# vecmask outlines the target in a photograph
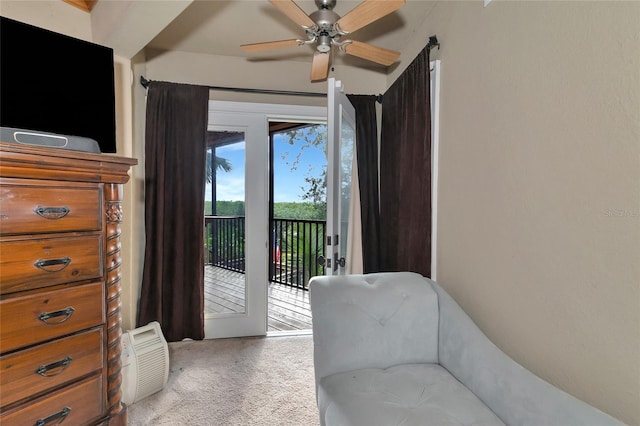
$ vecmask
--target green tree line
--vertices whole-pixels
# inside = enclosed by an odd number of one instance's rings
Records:
[[[274,204],[274,217],[278,219],[325,220],[326,220],[326,203],[300,202],[280,202]],[[216,215],[225,216],[245,216],[245,203],[242,201],[216,201]],[[212,201],[205,201],[205,215],[212,215]]]

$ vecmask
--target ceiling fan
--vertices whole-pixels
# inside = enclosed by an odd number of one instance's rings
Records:
[[[342,52],[387,66],[392,65],[398,58],[401,53],[353,40],[343,40],[343,37],[391,13],[404,6],[406,0],[365,0],[342,17],[333,11],[337,0],[314,0],[318,9],[308,15],[292,0],[268,0],[272,5],[294,22],[302,27],[306,32],[307,40],[293,39],[247,44],[241,46],[246,52],[253,53],[273,49],[297,46],[316,44],[316,50],[313,57],[311,71],[311,81],[325,80],[328,75],[330,59],[330,53],[332,45],[337,46]]]

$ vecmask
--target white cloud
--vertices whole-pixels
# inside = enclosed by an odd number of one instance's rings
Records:
[[[222,201],[245,201],[245,184],[244,177],[240,176],[226,175],[219,175],[218,178],[216,187],[217,193],[217,200]]]

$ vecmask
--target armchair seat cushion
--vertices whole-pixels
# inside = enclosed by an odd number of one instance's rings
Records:
[[[401,426],[422,425],[436,425],[440,426],[455,425],[505,425],[502,421],[476,396],[439,364],[405,364],[384,369],[374,368],[362,369],[335,374],[321,379],[318,388],[318,403],[321,414],[327,424],[336,425]]]

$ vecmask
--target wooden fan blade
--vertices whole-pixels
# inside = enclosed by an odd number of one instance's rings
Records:
[[[250,53],[259,52],[267,50],[274,49],[297,46],[299,45],[298,40],[294,39],[285,40],[264,42],[250,44],[246,44],[239,46],[245,51]]]
[[[337,21],[336,24],[341,33],[347,34],[357,30],[395,11],[405,5],[405,0],[365,0]]]
[[[327,53],[315,52],[312,63],[311,76],[311,81],[317,81],[324,80],[328,77],[329,61],[330,56],[328,52]]]
[[[269,0],[272,5],[294,22],[304,28],[312,28],[316,25],[314,21],[292,0]]]
[[[400,57],[400,52],[398,52],[371,45],[366,43],[355,41],[349,41],[349,43],[344,46],[343,50],[348,54],[387,66],[392,64]]]

